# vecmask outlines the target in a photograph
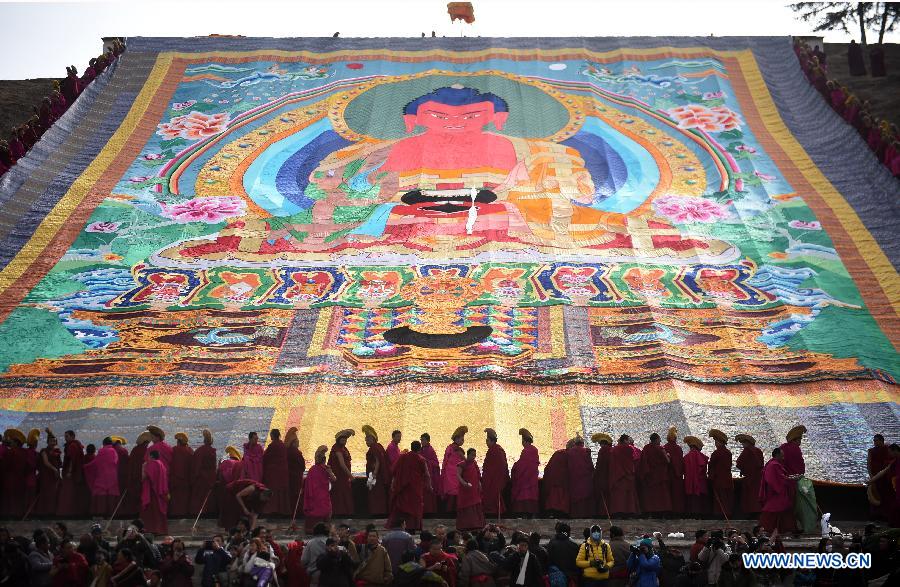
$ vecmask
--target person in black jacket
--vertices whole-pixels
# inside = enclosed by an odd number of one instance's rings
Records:
[[[346,551],[342,550],[334,538],[328,538],[325,543],[326,551],[316,559],[316,568],[320,573],[318,583],[320,587],[353,587],[353,563]]]
[[[581,574],[580,570],[574,562],[577,557],[579,552],[579,544],[571,540],[570,536],[571,530],[569,525],[562,522],[557,522],[555,529],[555,535],[548,543],[546,549],[548,556],[548,573],[554,573],[554,567],[564,574],[569,580],[573,580],[577,583]]]
[[[517,539],[515,550],[503,556],[495,554],[496,562],[510,573],[509,583],[510,587],[544,587],[544,571],[537,556],[529,551],[529,541],[527,537],[522,536]]]

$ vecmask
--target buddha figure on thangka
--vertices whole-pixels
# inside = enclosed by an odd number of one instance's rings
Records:
[[[609,177],[611,164],[598,159],[619,156],[597,136],[575,128],[577,142],[505,135],[487,129],[503,130],[510,116],[509,102],[494,93],[454,83],[417,96],[401,109],[406,137],[384,140],[362,137],[320,157],[303,188],[304,212],[287,218],[252,213],[234,220],[216,234],[181,242],[158,253],[155,261],[164,264],[270,263],[274,260],[324,259],[323,255],[356,251],[408,253],[425,258],[464,258],[488,251],[540,251],[554,255],[565,252],[619,260],[644,259],[663,263],[684,264],[698,261],[718,263],[734,261],[740,254],[732,244],[706,236],[686,235],[653,213],[652,200],[677,189],[682,195],[700,196],[706,183],[684,180],[685,169],[702,169],[702,165],[669,164],[673,154],[659,151],[660,147],[634,134],[628,143],[651,152],[644,157],[662,167],[656,182],[641,181],[642,194],[616,192],[623,180]],[[594,115],[592,102],[578,97],[577,123],[582,123],[587,113]],[[665,142],[683,158],[695,156],[676,141]],[[624,166],[623,174],[641,174],[644,170]],[[600,155],[591,144],[605,146]]]

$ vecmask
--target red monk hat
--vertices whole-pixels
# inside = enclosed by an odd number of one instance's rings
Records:
[[[190,441],[187,435],[183,432],[179,432],[174,435],[176,436],[175,437],[176,441],[182,441],[186,444]]]
[[[162,429],[157,426],[153,425],[148,425],[146,429],[151,434],[155,436],[159,436],[163,441],[165,438],[165,433]]]
[[[702,450],[704,445],[702,441],[698,437],[689,435],[684,438],[684,443],[691,447],[695,447],[699,449],[697,450]]]
[[[289,446],[291,445],[293,441],[298,439],[298,428],[292,425],[287,431],[284,439],[284,443]]]
[[[237,448],[229,445],[225,449],[225,453],[230,457],[237,460],[241,460],[241,454]]]
[[[468,427],[466,426],[458,426],[453,433],[451,437],[451,440],[455,440],[455,439],[468,433]]]
[[[710,429],[708,435],[712,438],[724,444],[727,444],[728,437],[725,433],[720,430],[712,428],[714,429]]]
[[[351,429],[345,429],[336,433],[334,437],[336,441],[341,438],[350,437],[355,435],[355,430]]]
[[[789,442],[801,438],[807,431],[806,427],[802,425],[797,425],[789,430],[786,436],[786,440]]]
[[[5,431],[3,437],[10,441],[13,440],[18,440],[20,444],[24,445],[26,441],[25,435],[22,431],[15,428],[10,428]]]
[[[35,445],[38,443],[40,436],[40,430],[35,428],[30,430],[27,436],[26,444],[31,445]]]
[[[677,439],[677,429],[675,426],[671,426],[668,430],[667,435],[666,437],[667,441],[673,441]]]
[[[367,425],[363,425],[361,429],[364,435],[373,438],[374,442],[378,442],[378,437],[377,433],[374,428],[370,425],[366,424]]]
[[[755,446],[756,442],[755,438],[748,434],[740,433],[735,436],[735,440],[740,443],[745,442]]]
[[[612,443],[612,438],[609,434],[603,433],[595,433],[591,435],[591,441],[598,444],[604,442],[611,445]]]
[[[498,437],[496,432],[494,429],[490,428],[485,428],[484,431],[488,439],[490,439],[494,441],[497,441]]]
[[[518,432],[520,436],[529,440],[533,442],[533,436],[531,432],[525,428],[520,428]]]
[[[140,433],[136,439],[136,446],[144,443],[148,443],[152,441],[152,437],[149,431],[145,431]]]

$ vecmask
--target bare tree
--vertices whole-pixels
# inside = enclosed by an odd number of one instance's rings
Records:
[[[867,26],[872,30],[877,29],[879,32],[878,39],[878,43],[882,44],[885,33],[895,30],[900,22],[900,3],[894,2],[877,2],[872,14],[867,20]]]
[[[861,45],[865,48],[867,43],[866,30],[870,20],[869,15],[872,11],[876,3],[866,2],[855,3],[851,2],[798,2],[789,6],[803,22],[813,22],[815,31],[823,31],[840,30],[852,35],[850,26],[858,25]]]

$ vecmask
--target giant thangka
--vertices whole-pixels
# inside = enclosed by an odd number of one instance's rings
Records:
[[[767,451],[799,422],[811,431],[805,448],[810,474],[821,480],[859,482],[865,478],[865,449],[872,432],[898,438],[898,306],[898,185],[804,79],[788,39],[357,39],[138,39],[2,184],[0,315],[0,426],[73,428],[89,442],[111,433],[133,435],[150,422],[196,435],[204,425],[216,431],[220,444],[237,441],[249,430],[299,426],[302,449],[309,453],[341,428],[401,429],[409,440],[427,430],[439,445],[458,426],[493,427],[514,456],[518,427],[529,427],[544,459],[576,434],[627,432],[639,440],[675,424],[681,433],[750,432]],[[363,452],[359,435],[349,448]]]

